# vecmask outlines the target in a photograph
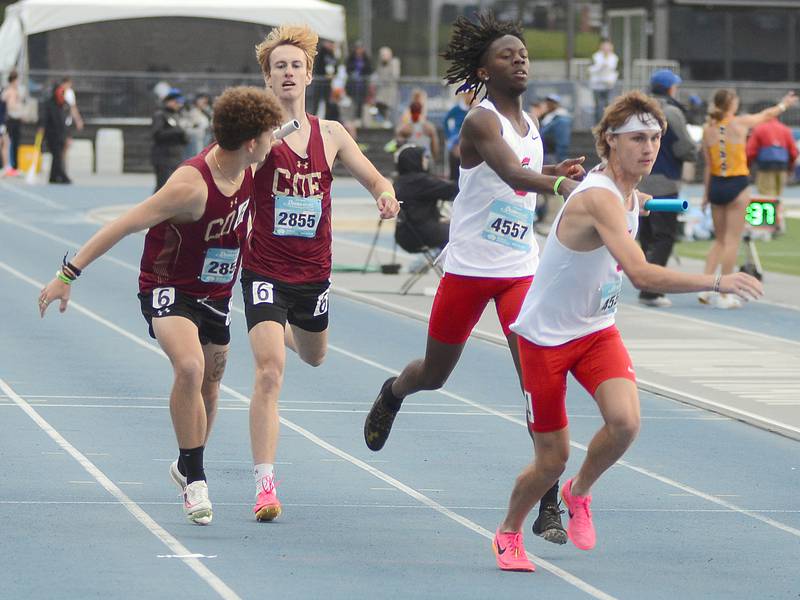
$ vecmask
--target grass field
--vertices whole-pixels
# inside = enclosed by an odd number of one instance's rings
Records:
[[[786,219],[787,227],[786,233],[777,237],[770,241],[756,241],[756,248],[764,270],[793,275],[800,275],[800,219],[796,218]],[[704,260],[712,243],[711,241],[695,241],[691,242],[681,242],[676,245],[676,253],[682,257]],[[740,247],[738,264],[743,264],[745,256],[744,243]]]

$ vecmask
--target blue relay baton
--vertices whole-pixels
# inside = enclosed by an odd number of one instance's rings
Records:
[[[645,202],[644,208],[649,211],[656,212],[673,212],[678,213],[687,211],[689,206],[688,201],[680,198],[654,198]]]

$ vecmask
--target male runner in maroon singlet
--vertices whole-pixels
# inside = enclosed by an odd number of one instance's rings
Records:
[[[374,168],[339,122],[319,119],[305,112],[305,93],[310,81],[319,36],[307,26],[281,26],[274,29],[257,48],[257,56],[268,88],[275,93],[288,118],[297,120],[301,127],[274,147],[254,178],[256,189],[252,231],[248,238],[243,266],[242,283],[249,336],[256,364],[256,376],[250,412],[250,427],[256,489],[255,515],[258,521],[271,521],[281,513],[281,506],[275,494],[274,465],[279,433],[278,400],[283,379],[286,346],[296,352],[303,361],[312,366],[321,365],[327,349],[328,292],[331,269],[331,167],[337,157],[375,199],[381,218],[393,218],[399,209],[391,183]]]
[[[273,95],[257,88],[240,87],[226,90],[214,105],[214,132],[217,142],[182,164],[159,191],[98,231],[78,252],[70,263],[65,260],[56,277],[40,292],[39,303],[42,318],[49,303],[60,299],[60,312],[66,311],[72,283],[87,266],[127,235],[149,228],[145,241],[139,280],[141,308],[152,335],[173,364],[174,381],[170,397],[170,410],[180,451],[179,459],[170,466],[171,477],[183,492],[185,514],[190,521],[204,526],[213,519],[203,465],[203,452],[214,417],[230,339],[229,329],[231,293],[240,264],[240,244],[245,235],[253,193],[253,164],[263,161],[272,144],[272,131],[281,123],[281,109]]]

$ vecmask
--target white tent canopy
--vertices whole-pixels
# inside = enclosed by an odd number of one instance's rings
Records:
[[[190,17],[241,21],[273,26],[283,23],[304,23],[309,25],[323,38],[339,42],[344,41],[345,33],[344,7],[319,0],[83,0],[22,0],[6,7],[5,19],[0,29],[0,72],[7,72],[17,63],[24,48],[26,37],[33,34],[88,23],[129,19],[159,17]]]

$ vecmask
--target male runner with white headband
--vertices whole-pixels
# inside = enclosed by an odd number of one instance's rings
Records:
[[[648,262],[635,240],[640,207],[648,196],[634,191],[641,178],[651,172],[667,122],[657,101],[637,91],[618,97],[607,109],[595,132],[597,152],[605,162],[589,173],[568,198],[554,222],[534,280],[512,330],[518,334],[524,389],[529,405],[536,451],[534,461],[518,476],[510,498],[509,509],[492,542],[498,566],[503,570],[534,571],[522,544],[521,528],[529,511],[563,473],[569,454],[569,436],[565,402],[567,372],[571,372],[596,401],[605,423],[592,440],[579,473],[563,485],[561,494],[569,513],[568,536],[579,549],[588,550],[595,546],[595,533],[590,510],[590,489],[600,476],[620,458],[633,441],[639,429],[639,402],[633,365],[614,322],[624,270],[636,288],[675,293],[710,290],[734,293],[749,301],[763,295],[761,283],[742,272],[723,276],[679,273]]]

